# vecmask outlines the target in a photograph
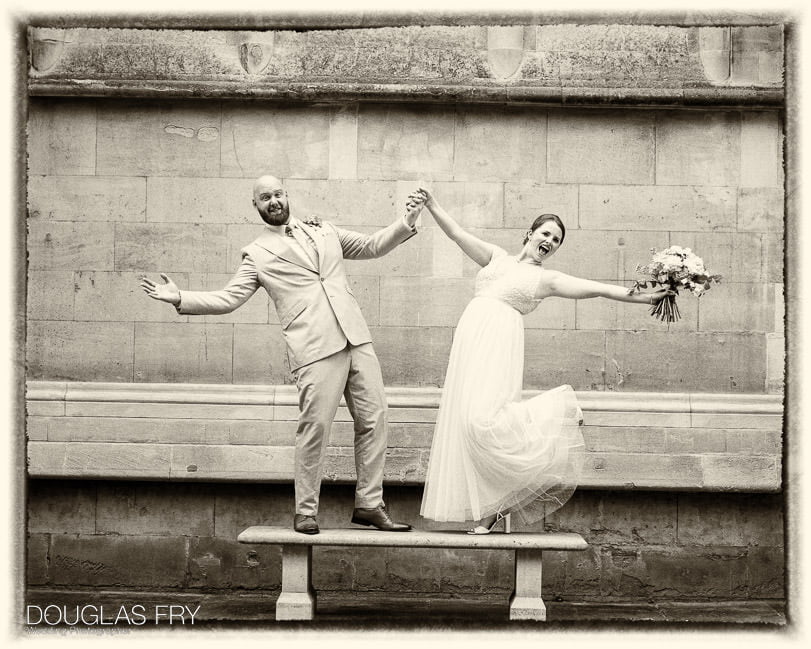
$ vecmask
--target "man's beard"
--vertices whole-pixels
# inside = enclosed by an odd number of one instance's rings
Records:
[[[260,213],[262,219],[266,224],[277,226],[285,224],[289,218],[289,205],[285,205],[278,211],[274,212]]]

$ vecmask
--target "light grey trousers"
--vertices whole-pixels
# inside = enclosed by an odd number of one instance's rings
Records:
[[[296,513],[311,516],[317,515],[324,460],[332,423],[343,394],[354,423],[354,449],[357,480],[355,495],[355,507],[372,508],[382,504],[382,486],[387,440],[387,407],[380,365],[371,343],[357,346],[347,346],[344,350],[298,369],[295,374],[298,390],[300,414],[296,436],[295,463],[295,491]]]

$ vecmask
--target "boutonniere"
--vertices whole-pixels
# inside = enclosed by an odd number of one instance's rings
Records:
[[[313,215],[302,222],[312,227],[316,227],[317,228],[321,227],[322,223],[321,219],[317,216]]]

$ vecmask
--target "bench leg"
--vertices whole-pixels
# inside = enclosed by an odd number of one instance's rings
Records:
[[[510,607],[509,620],[527,620],[546,621],[546,608],[541,596],[542,580],[542,551],[534,549],[515,549],[515,589],[510,601]]]
[[[310,620],[314,618],[316,603],[316,595],[311,585],[312,563],[312,546],[306,545],[284,545],[282,549],[282,591],[276,603],[276,620]]]

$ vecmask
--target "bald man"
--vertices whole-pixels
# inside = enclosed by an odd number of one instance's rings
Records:
[[[181,315],[226,314],[244,304],[260,287],[266,290],[275,304],[287,350],[290,367],[296,380],[300,413],[296,437],[294,530],[308,534],[318,534],[317,516],[323,463],[329,432],[342,395],[353,418],[357,481],[352,522],[388,531],[409,531],[411,526],[392,521],[383,502],[382,484],[387,436],[386,403],[381,371],[367,326],[347,280],[343,259],[373,259],[386,254],[415,234],[420,207],[410,202],[405,216],[371,235],[358,234],[318,220],[303,222],[290,216],[288,196],[281,181],[273,176],[261,176],[253,186],[253,204],[266,226],[257,239],[241,250],[242,262],[235,274],[221,291],[180,291],[174,282],[162,273],[163,284],[142,277],[141,286],[149,297],[173,304]]]

